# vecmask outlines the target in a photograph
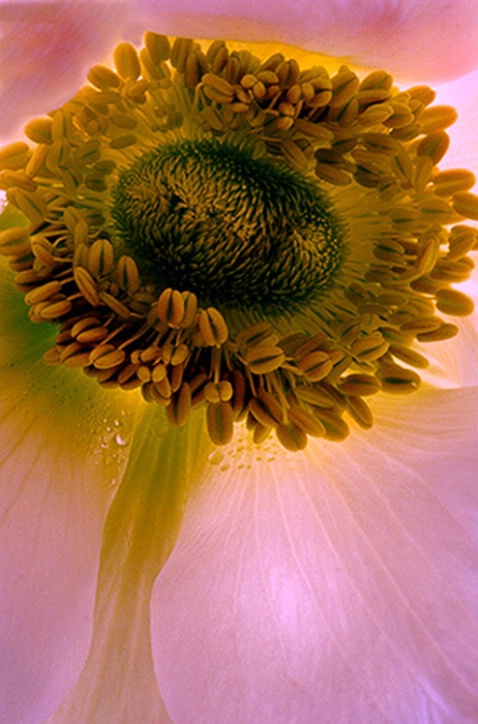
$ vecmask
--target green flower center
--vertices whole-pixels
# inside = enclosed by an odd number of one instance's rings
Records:
[[[324,193],[315,181],[311,181],[291,169],[254,157],[249,150],[211,140],[186,140],[160,147],[142,157],[122,173],[113,192],[114,203],[112,212],[121,238],[136,259],[147,261],[147,273],[162,287],[187,288],[207,303],[235,309],[255,309],[261,314],[275,314],[300,307],[316,298],[321,290],[328,287],[340,264],[343,247],[338,219]]]
[[[465,220],[478,221],[478,197],[471,192],[476,177],[466,169],[439,170],[450,141],[445,129],[457,118],[453,107],[432,105],[435,93],[424,85],[399,91],[388,73],[377,69],[361,79],[345,65],[330,72],[322,65],[303,70],[280,52],[262,59],[245,49],[232,51],[224,42],[202,43],[146,33],[142,50],[122,42],[114,52],[115,70],[97,64],[88,72],[88,84],[58,110],[28,123],[24,132],[31,143],[16,142],[0,150],[0,189],[7,190],[7,202],[25,214],[27,226],[14,226],[0,233],[0,252],[9,259],[16,287],[25,294],[31,322],[59,324],[55,345],[44,357],[46,364],[81,368],[105,388],[140,389],[144,400],[162,406],[171,425],[182,426],[194,408],[204,407],[210,437],[218,446],[231,440],[235,424],[245,422],[256,444],[273,432],[287,450],[303,450],[310,435],[340,441],[349,433],[349,422],[370,429],[374,419],[366,397],[378,392],[411,393],[420,386],[420,370],[428,366],[425,344],[454,337],[459,328],[439,314],[462,316],[472,313],[472,301],[452,285],[468,279],[474,264],[468,253],[478,248],[476,228]]]

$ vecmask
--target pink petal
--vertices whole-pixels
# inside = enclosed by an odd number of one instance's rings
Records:
[[[478,384],[478,365],[472,362],[478,358],[478,279],[475,272],[469,281],[455,287],[472,297],[475,303],[475,313],[470,317],[460,319],[449,317],[446,321],[460,325],[460,334],[450,343],[439,343],[418,345],[419,350],[433,361],[433,367],[425,373],[425,378],[439,386],[469,386]],[[445,157],[440,163],[440,168],[468,168],[478,175],[478,70],[464,77],[436,87],[437,94],[436,103],[452,105],[457,109],[459,115],[458,120],[448,131],[451,139],[450,147]]]
[[[2,381],[0,404],[0,437],[2,444],[0,475],[2,508],[0,518],[0,641],[0,721],[19,723],[40,721],[58,705],[76,678],[87,654],[92,625],[94,595],[103,520],[121,468],[125,450],[123,426],[130,424],[130,416],[119,404],[115,395],[106,395],[97,385],[75,370],[47,368],[41,361],[42,352],[48,348],[55,331],[28,321],[21,295],[13,290],[11,275],[2,265],[0,278],[1,316],[0,377]]]
[[[418,78],[428,80],[451,78],[465,73],[478,65],[478,46],[476,42],[478,26],[478,6],[474,0],[427,0],[420,2],[413,0],[338,0],[326,2],[311,0],[281,0],[271,3],[253,0],[190,0],[140,0],[136,7],[143,17],[154,29],[171,34],[195,37],[221,37],[233,39],[284,42],[338,57],[349,57],[356,63],[368,66],[383,66],[404,78]]]
[[[393,402],[383,399],[378,427],[367,433],[356,432],[349,440],[338,445],[317,442],[301,457],[285,454],[272,445],[255,453],[230,451],[219,465],[212,466],[187,514],[179,543],[155,586],[152,611],[154,653],[159,685],[174,722],[274,723],[311,722],[471,722],[478,717],[476,625],[477,621],[476,478],[477,463],[476,436],[478,389],[442,392]]]
[[[458,120],[449,130],[451,141],[450,147],[442,162],[443,167],[449,167],[464,166],[473,170],[478,176],[478,142],[478,69],[467,75],[454,81],[437,86],[437,103],[453,105],[457,109],[459,116]]]
[[[69,98],[84,82],[86,72],[93,63],[104,61],[114,46],[128,31],[128,3],[103,0],[88,2],[69,2],[65,0],[51,2],[22,2],[0,3],[0,63],[2,70],[0,78],[0,96],[2,107],[0,118],[0,137],[9,138],[18,134],[24,122],[36,115],[44,114]]]

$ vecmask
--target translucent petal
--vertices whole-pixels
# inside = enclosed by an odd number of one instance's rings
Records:
[[[470,280],[455,287],[472,297],[475,303],[475,313],[470,317],[458,320],[450,317],[446,321],[459,324],[460,334],[450,343],[423,344],[421,350],[433,363],[432,368],[425,373],[425,378],[438,386],[468,386],[478,384],[478,366],[475,362],[478,357],[478,279],[475,272]],[[436,87],[437,103],[453,105],[459,113],[458,121],[448,130],[451,139],[450,147],[439,168],[467,168],[478,174],[478,70],[462,78]]]
[[[478,389],[447,391],[382,404],[376,431],[356,433],[338,446],[316,442],[300,459],[271,447],[257,453],[231,453],[211,469],[197,497],[190,505],[178,544],[154,589],[152,623],[155,661],[160,688],[174,721],[281,724],[303,722],[436,722],[474,721],[478,710],[478,653],[476,643],[478,557],[477,553],[476,436]]]
[[[443,167],[449,167],[464,166],[470,168],[478,174],[478,145],[477,141],[478,133],[478,71],[475,71],[449,83],[440,84],[437,88],[437,103],[449,104],[455,106],[459,114],[458,120],[449,130],[451,141],[449,150],[441,163]]]
[[[320,3],[312,0],[278,0],[273,3],[261,3],[254,0],[204,0],[199,4],[194,0],[138,0],[136,9],[151,26],[169,34],[197,37],[221,37],[243,40],[278,41],[326,53],[332,56],[348,57],[357,63],[368,66],[383,66],[404,78],[418,78],[432,80],[456,77],[474,68],[478,63],[478,51],[476,40],[478,25],[478,7],[473,0],[428,0],[418,3],[414,0],[329,0]]]
[[[63,705],[51,720],[52,724],[64,724],[68,722],[140,722],[144,724],[156,724],[169,721],[157,687],[151,655],[149,608],[153,583],[173,547],[182,518],[190,487],[204,467],[209,444],[206,440],[201,418],[192,421],[184,428],[172,428],[166,421],[163,409],[151,404],[144,411],[134,436],[129,464],[106,521],[98,581],[93,638],[89,656],[80,678]]]
[[[112,51],[112,46],[128,32],[129,2],[113,2],[106,0],[87,2],[59,0],[52,2],[0,2],[0,65],[2,69],[0,80],[0,96],[2,107],[0,118],[0,140],[6,140],[18,134],[23,123],[36,115],[44,114],[66,100],[83,84],[86,71],[91,64],[102,61]]]
[[[131,414],[115,395],[107,394],[77,371],[47,368],[41,361],[42,353],[49,345],[55,330],[29,323],[21,295],[13,289],[10,273],[3,263],[0,274],[0,380],[0,437],[2,444],[0,467],[1,506],[0,521],[0,720],[7,722],[39,721],[56,707],[77,676],[86,656],[91,629],[94,593],[103,520],[124,462],[126,430],[131,423]]]

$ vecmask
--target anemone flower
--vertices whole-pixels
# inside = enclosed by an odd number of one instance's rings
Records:
[[[8,724],[86,722],[383,723],[473,722],[478,719],[476,628],[477,617],[476,434],[478,344],[472,312],[473,282],[457,288],[471,273],[478,205],[469,168],[477,167],[476,86],[478,10],[474,2],[267,3],[177,0],[173,2],[1,3],[3,44],[1,184],[7,195],[1,222],[1,316],[2,561],[1,721]],[[213,41],[170,41],[161,33]],[[438,83],[438,102],[427,84]],[[16,130],[25,121],[26,141]]]

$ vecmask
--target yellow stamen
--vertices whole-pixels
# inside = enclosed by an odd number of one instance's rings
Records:
[[[459,329],[438,315],[466,316],[474,310],[470,299],[451,285],[468,279],[474,264],[467,255],[478,248],[477,230],[463,220],[478,220],[478,196],[472,192],[476,176],[466,169],[440,170],[438,166],[450,143],[446,130],[457,118],[454,108],[433,105],[434,91],[423,85],[400,92],[387,72],[379,69],[362,78],[345,65],[330,73],[323,64],[306,70],[280,52],[265,59],[215,40],[208,47],[190,39],[174,39],[148,32],[141,51],[128,43],[120,43],[114,53],[114,69],[95,64],[86,76],[89,84],[50,116],[30,121],[25,128],[26,139],[0,149],[0,188],[28,220],[26,228],[14,227],[0,233],[0,253],[7,257],[15,273],[14,284],[25,296],[31,322],[59,324],[55,346],[43,356],[46,364],[81,368],[105,388],[140,389],[145,400],[162,406],[171,425],[184,425],[192,409],[205,405],[209,436],[218,446],[230,442],[235,423],[245,420],[257,445],[273,431],[287,450],[303,450],[309,435],[339,442],[349,434],[347,419],[368,430],[374,418],[363,398],[380,392],[409,393],[420,387],[419,372],[429,361],[414,345],[453,338]]]

